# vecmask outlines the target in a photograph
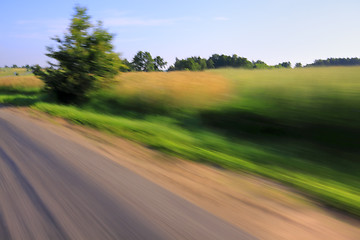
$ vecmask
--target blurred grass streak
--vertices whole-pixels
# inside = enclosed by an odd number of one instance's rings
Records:
[[[333,67],[329,68],[308,68],[252,71],[244,70],[222,70],[213,72],[232,80],[237,91],[228,102],[219,108],[215,108],[203,112],[201,119],[206,124],[226,131],[237,136],[249,135],[259,138],[270,136],[282,136],[313,141],[314,144],[335,148],[340,147],[359,151],[358,137],[360,133],[360,67]]]
[[[326,204],[360,216],[360,169],[358,140],[360,125],[360,78],[360,67],[339,67],[337,68],[318,68],[263,70],[239,70],[229,69],[201,72],[143,73],[129,73],[118,76],[119,84],[116,88],[94,93],[89,102],[76,106],[64,106],[45,101],[44,97],[39,90],[42,85],[35,82],[23,88],[20,82],[0,89],[0,102],[18,105],[27,105],[53,115],[65,118],[77,124],[88,126],[136,141],[170,154],[231,169],[250,172],[275,179],[309,193]],[[13,87],[14,93],[8,90]],[[37,88],[38,92],[29,89]]]
[[[323,124],[324,121],[342,125],[346,122],[352,126],[359,126],[359,124],[354,116],[359,117],[360,113],[356,107],[360,102],[360,67],[329,67],[327,68],[309,68],[287,69],[254,71],[238,70],[222,70],[214,72],[234,81],[236,85],[237,91],[228,105],[234,108],[249,110],[254,113],[264,115],[278,119],[285,119],[291,121],[314,121]]]
[[[25,90],[28,88],[40,88],[43,86],[43,82],[39,79],[34,76],[8,76],[4,77],[0,77],[0,87],[8,87],[10,90],[10,88],[15,89],[21,88],[21,89]]]

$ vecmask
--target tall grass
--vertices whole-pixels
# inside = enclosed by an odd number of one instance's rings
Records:
[[[152,73],[133,73],[123,74],[118,77],[120,83],[116,90],[117,94],[124,95],[128,98],[136,96],[146,98],[150,101],[154,101],[158,100],[165,101],[177,108],[182,108],[193,107],[198,108],[213,105],[225,100],[231,92],[231,84],[227,79],[220,75],[216,75],[206,72],[199,72],[195,73],[189,72],[171,72],[167,73],[156,72]]]
[[[6,87],[14,89],[19,88],[25,88],[23,89],[30,88],[40,88],[43,86],[43,82],[39,79],[34,76],[9,76],[5,77],[0,77],[0,87],[1,87],[5,88]]]
[[[219,108],[215,108],[203,114],[203,121],[210,125],[239,135],[249,133],[263,135],[283,135],[310,140],[314,143],[329,146],[336,148],[340,146],[359,150],[359,145],[357,140],[360,133],[360,67],[335,67],[333,68],[311,68],[252,71],[244,70],[225,70],[213,72],[233,81],[236,92],[226,104]]]
[[[145,73],[129,73],[118,76],[119,84],[112,89],[94,93],[88,102],[78,106],[64,106],[45,102],[39,91],[27,92],[23,89],[41,88],[41,81],[33,79],[25,83],[16,78],[18,82],[11,80],[6,84],[0,77],[0,102],[31,106],[39,110],[68,119],[76,123],[92,127],[134,140],[170,154],[231,169],[245,171],[269,177],[300,189],[312,195],[324,203],[351,213],[360,216],[360,170],[358,137],[360,133],[360,78],[360,67],[338,67],[333,68],[276,69],[272,70],[238,70],[230,69],[201,72]],[[9,88],[17,89],[19,92],[8,92]]]
[[[288,69],[254,71],[238,70],[224,70],[214,72],[235,82],[236,88],[236,93],[233,99],[229,104],[238,109],[248,109],[256,113],[277,118],[292,120],[315,121],[323,123],[323,121],[343,124],[346,120],[347,124],[358,125],[354,113],[359,117],[359,111],[356,111],[356,107],[360,104],[360,67],[330,67],[328,68],[314,68]]]

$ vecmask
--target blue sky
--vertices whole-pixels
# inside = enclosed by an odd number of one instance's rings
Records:
[[[231,55],[236,54],[254,61],[260,59],[270,64],[276,64],[285,61],[310,63],[317,59],[324,59],[330,57],[360,57],[360,0],[354,0],[236,0],[184,0],[180,1],[146,0],[76,0],[51,1],[47,0],[13,0],[1,2],[0,29],[0,66],[16,64],[20,65],[31,64],[45,64],[48,59],[44,56],[47,47],[55,44],[50,38],[56,35],[62,36],[68,26],[76,4],[87,7],[93,21],[101,20],[108,31],[116,35],[113,42],[116,51],[121,53],[122,57],[131,60],[138,50],[148,51],[154,56],[159,55],[172,65],[176,57],[183,58],[194,56],[208,57],[214,53]]]

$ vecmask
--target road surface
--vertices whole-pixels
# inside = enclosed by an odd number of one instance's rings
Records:
[[[113,239],[185,239],[208,240],[212,239],[227,240],[233,239],[240,240],[256,239],[245,232],[207,212],[185,200],[99,154],[77,143],[56,134],[19,115],[0,107],[0,240],[21,239],[49,239],[53,240],[62,239],[94,239],[98,240]]]

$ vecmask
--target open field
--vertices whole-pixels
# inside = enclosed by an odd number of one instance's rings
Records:
[[[295,187],[326,204],[356,215],[360,217],[360,177],[359,148],[357,138],[360,131],[360,113],[358,109],[360,105],[360,68],[356,67],[315,68],[268,70],[239,70],[229,69],[201,72],[141,73],[130,73],[119,75],[119,85],[111,90],[95,93],[88,103],[76,106],[67,106],[59,105],[47,98],[40,90],[42,83],[33,77],[0,78],[0,102],[31,107],[69,120],[75,123],[85,125],[136,141],[170,154],[235,170],[244,171],[269,177]]]
[[[31,71],[28,71],[24,68],[0,68],[0,77],[7,76],[5,77],[11,76],[15,76],[15,73],[19,75],[20,76],[26,76],[33,75]]]

